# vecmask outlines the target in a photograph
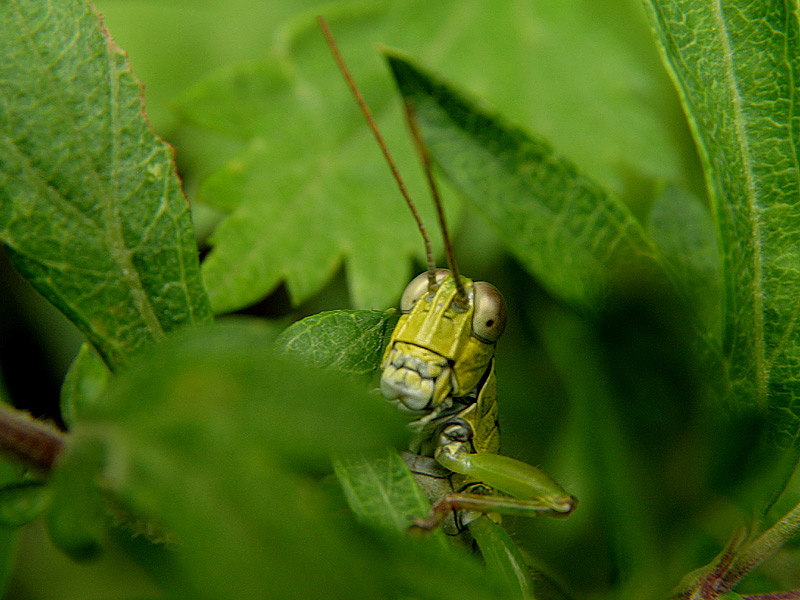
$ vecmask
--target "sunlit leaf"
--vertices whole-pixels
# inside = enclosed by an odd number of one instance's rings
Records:
[[[402,95],[413,107],[431,154],[449,179],[491,222],[509,249],[554,295],[585,310],[595,310],[615,280],[628,277],[642,269],[667,273],[667,267],[655,245],[619,198],[585,175],[571,161],[560,155],[544,140],[531,136],[418,66],[401,54],[387,50],[387,56]]]
[[[143,113],[141,84],[130,73],[124,53],[111,42],[89,4],[77,0],[50,2],[24,0],[3,7],[0,22],[0,80],[4,81],[0,91],[0,237],[19,271],[86,334],[112,369],[119,366],[147,344],[163,339],[174,328],[210,320],[210,311],[200,275],[189,209],[173,165],[173,151],[151,131]]]
[[[408,258],[421,256],[419,237],[375,145],[326,50],[311,15],[292,21],[278,37],[270,59],[233,65],[209,76],[180,98],[180,111],[193,123],[244,142],[247,149],[207,181],[202,199],[232,211],[211,239],[212,249],[203,267],[215,310],[226,311],[257,301],[285,279],[291,298],[298,303],[319,290],[341,263],[345,265],[351,294],[357,307],[384,308],[396,300],[409,274]],[[630,60],[630,47],[645,39],[645,28],[629,28],[623,37],[600,32],[582,1],[524,7],[455,3],[393,2],[331,8],[327,15],[347,60],[431,229],[434,221],[409,140],[396,105],[386,106],[394,90],[372,48],[376,42],[405,48],[486,95],[517,118],[551,134],[603,180],[623,189],[631,169],[673,178],[681,171],[676,145],[681,124],[664,121],[664,111],[671,116],[669,92],[650,55]],[[529,35],[537,30],[559,31],[568,42],[547,36]],[[618,6],[635,23],[642,25],[641,14]],[[289,235],[296,227],[305,232],[301,240]],[[619,94],[618,89],[638,89],[638,94]],[[592,65],[602,53],[602,71]],[[622,161],[623,148],[633,148]],[[586,96],[573,91],[592,89]]]

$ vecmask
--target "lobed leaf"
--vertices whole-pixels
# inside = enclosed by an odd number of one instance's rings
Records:
[[[395,302],[409,274],[409,258],[422,259],[419,235],[309,13],[287,23],[277,36],[269,58],[233,65],[210,75],[180,97],[179,110],[191,123],[242,142],[247,148],[211,177],[202,188],[202,199],[230,212],[210,240],[213,247],[203,266],[214,309],[223,313],[257,301],[284,280],[293,302],[300,302],[318,292],[340,265],[344,265],[355,307],[382,308]],[[434,3],[415,0],[332,6],[326,12],[349,66],[367,99],[430,230],[435,222],[409,138],[396,105],[389,105],[391,84],[371,49],[375,43],[389,43],[408,48],[491,97],[521,121],[548,132],[606,182],[623,189],[632,171],[677,179],[682,168],[678,147],[681,123],[671,123],[670,95],[652,56],[630,52],[647,38],[641,14],[619,6],[607,10],[624,12],[634,24],[622,35],[608,35],[580,0],[532,6],[465,4],[451,0]],[[530,31],[554,31],[552,36],[531,36]],[[600,133],[587,144],[587,127]],[[594,63],[600,47],[602,66]],[[618,93],[635,88],[636,94]],[[598,103],[609,109],[599,113]]]
[[[79,0],[58,1],[20,0],[4,4],[0,21],[0,167],[0,237],[19,271],[85,333],[112,369],[117,368],[147,344],[164,338],[173,328],[209,321],[210,312],[200,273],[189,209],[174,168],[172,149],[152,133],[143,111],[141,86],[130,72],[125,55],[107,36],[90,4]]]
[[[565,157],[559,155],[543,140],[529,135],[418,66],[408,58],[388,49],[385,53],[405,101],[412,105],[430,152],[447,177],[492,223],[507,247],[554,295],[585,310],[594,311],[613,282],[642,269],[669,272],[655,245],[622,202],[614,195],[585,175]]]
[[[800,330],[797,325],[800,310],[800,171],[798,167],[798,94],[800,26],[798,4],[774,0],[697,3],[686,0],[650,0],[645,3],[667,67],[680,94],[703,163],[720,244],[724,305],[724,346],[729,357],[733,404],[740,407],[772,408],[783,442],[796,444],[800,432]]]

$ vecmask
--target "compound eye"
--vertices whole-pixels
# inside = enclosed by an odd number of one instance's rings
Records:
[[[420,298],[428,292],[428,274],[427,271],[415,277],[407,286],[401,297],[400,304],[400,308],[403,313],[409,313]],[[439,283],[451,272],[446,269],[437,269],[435,274],[437,283]]]
[[[495,343],[504,331],[506,320],[505,302],[501,294],[492,284],[485,282],[474,282],[474,310],[472,324],[472,333],[478,338],[489,343]]]

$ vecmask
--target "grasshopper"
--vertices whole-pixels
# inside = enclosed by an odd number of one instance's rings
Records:
[[[432,193],[450,269],[437,269],[427,231],[364,100],[342,58],[323,17],[317,19],[335,59],[366,120],[415,219],[424,241],[429,269],[409,282],[400,300],[401,315],[392,334],[381,363],[381,390],[386,399],[412,417],[413,440],[403,457],[433,505],[427,518],[415,520],[413,527],[429,531],[441,525],[449,535],[459,535],[482,514],[532,516],[536,515],[567,516],[574,510],[577,500],[544,472],[521,461],[499,454],[498,410],[494,364],[494,348],[505,327],[506,317],[503,296],[492,284],[462,277],[457,269],[430,160],[415,120],[413,107],[406,104],[406,117]]]

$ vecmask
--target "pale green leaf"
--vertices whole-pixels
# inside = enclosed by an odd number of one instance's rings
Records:
[[[0,82],[0,236],[19,271],[86,334],[112,369],[117,367],[147,344],[162,339],[174,328],[210,320],[210,311],[200,275],[189,209],[174,168],[172,150],[154,134],[144,118],[141,86],[129,71],[125,55],[109,40],[89,4],[78,0],[56,1],[21,0],[3,5],[0,22]]]
[[[203,267],[215,310],[226,311],[257,301],[283,280],[294,302],[316,293],[341,264],[345,265],[351,294],[357,307],[381,308],[394,303],[409,275],[408,258],[422,256],[420,238],[377,150],[309,16],[293,20],[277,38],[272,59],[233,66],[205,79],[181,98],[179,106],[184,116],[201,126],[248,142],[247,149],[206,183],[202,199],[233,211],[210,240],[213,247]],[[669,110],[669,92],[648,55],[631,59],[630,45],[637,47],[646,30],[631,28],[624,37],[600,31],[581,0],[526,8],[446,1],[438,3],[410,2],[369,3],[330,10],[329,19],[347,60],[370,105],[431,230],[434,222],[398,106],[386,107],[393,89],[373,51],[376,42],[403,46],[483,92],[516,117],[552,134],[602,178],[623,189],[631,171],[674,177],[681,171],[674,135],[676,126],[662,118]],[[529,35],[538,30],[559,31],[565,38]],[[591,63],[602,47],[602,73]],[[619,94],[617,90],[635,87],[641,95]],[[592,94],[574,94],[573,86],[592,89]],[[640,15],[632,10],[631,21],[641,26]],[[601,114],[595,109],[605,101],[609,108]],[[289,232],[303,230],[300,240]],[[563,47],[574,49],[566,59]],[[535,56],[537,60],[507,60]]]
[[[616,279],[625,279],[641,270],[666,273],[668,269],[655,245],[619,198],[589,178],[567,159],[557,153],[543,140],[529,135],[474,100],[470,100],[437,77],[426,72],[399,53],[387,51],[387,56],[402,95],[413,107],[431,154],[449,179],[491,222],[508,248],[554,295],[584,310],[596,310]]]
[[[724,303],[723,327],[732,384],[732,402],[739,407],[773,407],[786,441],[795,442],[800,432],[800,411],[796,403],[800,395],[800,227],[800,170],[798,166],[798,103],[797,82],[800,77],[800,11],[796,2],[733,0],[729,2],[698,3],[687,0],[651,0],[646,3],[664,59],[682,99],[703,162],[721,247]]]
[[[286,354],[297,357],[318,367],[356,375],[372,375],[379,366],[384,348],[384,340],[388,333],[396,314],[395,310],[383,311],[342,311],[325,312],[310,316],[295,323],[286,329],[278,339],[279,346]]]

